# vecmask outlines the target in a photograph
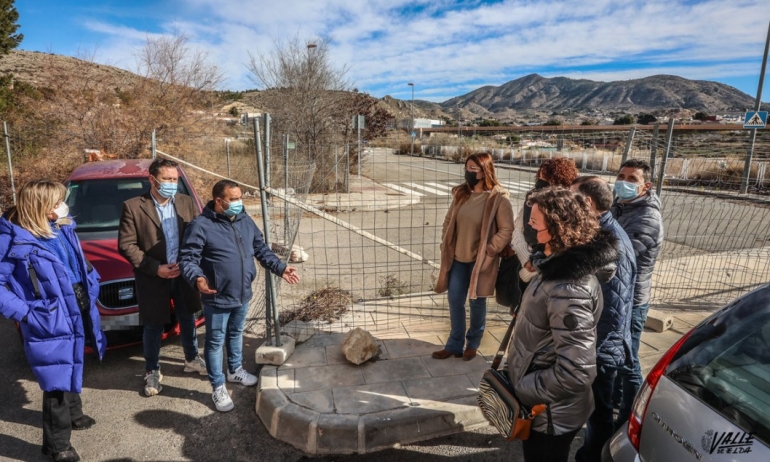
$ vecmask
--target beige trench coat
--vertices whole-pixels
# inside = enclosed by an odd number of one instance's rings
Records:
[[[499,267],[499,254],[511,241],[513,229],[513,212],[508,192],[502,186],[496,186],[489,194],[482,217],[481,233],[479,249],[471,276],[469,291],[469,298],[490,297],[494,295],[495,284]],[[454,261],[456,238],[455,230],[457,213],[462,204],[455,199],[452,203],[445,218],[442,231],[441,260],[439,275],[434,292],[441,293],[448,289],[448,273]],[[457,186],[453,191],[453,196],[456,197]]]

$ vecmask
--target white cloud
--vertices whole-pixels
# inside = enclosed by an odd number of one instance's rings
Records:
[[[578,4],[564,0],[508,0],[496,3],[417,0],[384,0],[363,2],[359,0],[301,0],[278,2],[231,0],[181,0],[177,16],[165,19],[158,27],[164,31],[178,30],[186,33],[226,72],[228,89],[254,88],[245,66],[249,54],[269,53],[274,38],[327,36],[332,39],[331,57],[338,63],[350,65],[350,76],[359,89],[381,96],[388,94],[403,98],[411,94],[406,82],[415,81],[423,99],[441,100],[475,88],[477,81],[499,84],[533,71],[550,76],[562,75],[596,79],[627,78],[664,73],[707,79],[757,74],[767,25],[767,6],[760,0],[725,1],[705,0],[700,2],[651,0],[646,2],[591,1]],[[110,24],[96,18],[85,26],[106,36],[99,52],[123,67],[148,34],[142,30]]]

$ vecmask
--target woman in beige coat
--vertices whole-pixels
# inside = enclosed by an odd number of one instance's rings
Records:
[[[493,296],[499,264],[499,254],[510,242],[513,229],[513,214],[507,191],[497,181],[491,155],[487,153],[469,155],[465,163],[465,183],[452,189],[453,200],[443,224],[441,251],[441,266],[435,290],[438,294],[447,291],[450,310],[451,332],[444,349],[433,353],[433,358],[444,359],[454,356],[469,360],[475,357],[485,329],[486,309],[486,297]],[[470,297],[470,328],[466,331],[465,299]]]

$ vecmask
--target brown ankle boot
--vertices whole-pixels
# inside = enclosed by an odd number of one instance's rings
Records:
[[[476,349],[467,348],[469,349],[466,349],[462,356],[464,361],[469,361],[476,357],[477,353]]]
[[[446,359],[453,356],[458,358],[462,356],[462,354],[449,352],[445,349],[441,349],[443,350],[433,352],[432,357],[436,359]]]

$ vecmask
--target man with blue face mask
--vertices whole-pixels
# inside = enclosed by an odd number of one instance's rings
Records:
[[[134,266],[136,298],[138,302],[140,321],[143,326],[143,346],[145,359],[144,390],[146,397],[154,396],[162,390],[162,377],[159,360],[162,336],[166,325],[172,323],[170,299],[174,301],[174,313],[179,323],[181,341],[185,356],[184,371],[204,375],[206,371],[205,364],[198,352],[197,334],[195,324],[195,313],[201,311],[200,297],[196,290],[181,279],[178,261],[182,235],[189,224],[198,214],[198,209],[190,195],[177,194],[179,175],[177,162],[165,159],[157,159],[149,165],[149,191],[124,203],[119,229],[118,248],[122,256]]]
[[[206,337],[204,351],[208,375],[213,389],[212,399],[218,412],[232,411],[234,404],[225,386],[225,381],[250,386],[256,385],[258,378],[242,368],[242,334],[252,295],[252,283],[258,273],[253,259],[292,285],[300,281],[295,268],[287,266],[265,243],[263,235],[253,220],[243,208],[241,191],[237,183],[229,180],[220,180],[212,189],[213,200],[206,205],[201,216],[195,219],[185,231],[180,257],[181,273],[190,285],[197,288],[201,295],[206,321]],[[227,346],[227,372],[223,375],[222,347]]]
[[[636,258],[637,272],[634,288],[632,315],[630,319],[631,349],[633,364],[631,368],[621,369],[616,382],[616,388],[622,396],[616,428],[624,424],[628,419],[634,398],[641,387],[643,379],[638,355],[641,336],[649,309],[652,273],[663,241],[664,234],[660,200],[651,189],[650,166],[646,161],[638,159],[629,159],[621,165],[614,187],[616,197],[611,209],[612,215],[626,232],[631,241]]]

